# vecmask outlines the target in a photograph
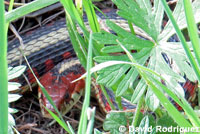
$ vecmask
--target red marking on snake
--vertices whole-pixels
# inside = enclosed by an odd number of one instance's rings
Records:
[[[53,60],[49,59],[45,61],[45,68],[46,72],[47,72],[55,66]]]
[[[27,31],[26,35],[30,35],[35,31],[33,30],[32,30],[28,32]]]
[[[63,59],[67,59],[71,57],[71,53],[70,52],[66,52],[62,55],[63,57]]]
[[[30,69],[28,69],[27,72],[28,74],[28,78],[31,83],[37,82],[36,81]],[[35,75],[39,78],[39,73],[38,73],[36,68],[32,68],[33,71]]]
[[[60,109],[61,111],[61,107],[64,102],[69,102],[71,99],[73,93],[78,93],[85,88],[85,82],[84,80],[80,80],[76,82],[72,83],[71,82],[76,79],[80,77],[83,74],[74,74],[74,72],[71,72],[64,76],[62,76],[54,75],[52,71],[50,71],[44,75],[41,79],[40,81],[42,85],[44,85],[45,88],[54,102],[59,111]],[[43,94],[42,94],[41,98],[44,106],[51,110],[51,111],[55,112],[54,108],[51,105]],[[39,92],[42,92],[40,88],[39,87]],[[82,72],[81,69],[80,72]]]
[[[189,97],[191,98],[195,98],[196,93],[195,93],[198,86],[198,82],[192,82],[188,80],[187,80],[183,86],[183,87],[185,91],[185,95],[189,94]],[[183,110],[181,106],[176,103],[175,104],[176,108],[180,111]],[[185,98],[190,100],[187,101],[191,102],[192,100],[189,99],[189,98]]]
[[[183,110],[181,106],[176,103],[175,102],[175,107],[180,111],[182,111]]]
[[[112,110],[108,102],[106,102],[105,107],[106,111],[111,111]]]
[[[131,53],[136,53],[138,51],[136,50],[131,50]]]
[[[189,81],[186,81],[186,82],[183,87],[185,90],[185,91],[189,93],[189,97],[190,95],[191,97],[195,95],[195,91],[197,90],[195,90],[198,86],[197,82],[194,83]]]

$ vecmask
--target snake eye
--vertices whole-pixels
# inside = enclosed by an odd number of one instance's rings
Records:
[[[69,93],[67,93],[66,92],[65,97],[66,100],[70,99],[70,97]]]

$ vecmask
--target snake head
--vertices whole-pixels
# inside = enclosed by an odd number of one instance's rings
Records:
[[[78,78],[84,73],[84,69],[81,66],[77,68],[79,69],[79,73],[76,72],[71,70],[72,71],[67,70],[69,71],[64,70],[63,72],[55,71],[55,69],[52,70],[45,74],[40,80],[41,83],[45,88],[49,95],[52,99],[55,105],[60,112],[62,114],[66,114],[79,99],[81,96],[83,92],[83,90],[85,86],[85,82],[83,79],[76,82],[72,83],[72,81]],[[56,113],[53,107],[45,96],[40,88],[39,87],[38,93],[39,91],[39,99],[41,110],[43,116],[48,118],[52,118],[50,114],[46,110],[44,107],[48,108],[50,110],[56,114]]]

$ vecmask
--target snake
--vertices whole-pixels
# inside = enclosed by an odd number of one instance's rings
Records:
[[[67,113],[79,99],[83,92],[85,85],[85,81],[81,80],[74,83],[70,83],[86,72],[76,57],[76,54],[70,41],[70,38],[66,28],[66,19],[61,19],[52,22],[52,23],[40,27],[23,35],[21,35],[23,42],[23,51],[36,76],[41,79],[40,81],[50,95],[56,106],[63,114]],[[19,50],[22,46],[19,41],[16,39],[8,43],[8,56],[7,54],[8,65],[14,67],[20,65],[27,65],[22,55]],[[116,10],[112,10],[106,13],[106,17],[98,12],[97,15],[102,24],[107,18],[114,22],[118,25],[125,29],[129,27],[127,22],[116,14]],[[36,81],[31,71],[27,68],[23,76],[21,76],[14,81],[16,81],[22,84],[22,88],[20,91],[22,94],[27,91],[27,83],[31,83],[28,85],[34,85]],[[110,111],[111,109],[101,90],[99,85],[95,83],[92,87],[94,87],[96,97],[100,105],[105,112]],[[41,108],[42,113],[44,117],[51,118],[51,117],[48,113],[43,107],[44,106],[51,110],[51,111],[55,112],[52,106],[48,101],[42,92],[40,88],[38,90],[38,95],[39,101]],[[183,85],[187,98],[195,96],[195,91],[198,84],[194,82],[187,80]],[[125,108],[132,109],[136,109],[136,105],[132,104],[128,101],[124,99],[122,103]],[[118,109],[115,101],[115,97],[112,91],[108,89],[106,89],[111,100],[114,104],[114,106]],[[141,34],[142,32],[136,29],[136,33]],[[87,23],[87,20],[84,21]]]

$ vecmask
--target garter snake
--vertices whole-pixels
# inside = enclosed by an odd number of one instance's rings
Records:
[[[37,77],[42,77],[41,82],[46,88],[59,110],[61,110],[64,114],[67,110],[66,107],[68,107],[68,111],[72,105],[79,99],[84,87],[84,81],[79,81],[78,83],[70,85],[67,79],[73,80],[79,77],[84,71],[77,59],[72,57],[76,57],[76,55],[71,44],[70,40],[69,35],[66,29],[65,19],[61,19],[52,23],[48,25],[43,26],[22,36],[24,44],[24,48],[23,50],[29,62]],[[16,66],[22,64],[26,65],[25,60],[23,59],[19,50],[20,44],[18,40],[13,40],[15,41],[9,43],[8,48],[8,64],[11,66]],[[113,21],[120,26],[126,29],[128,26],[127,22],[123,19],[117,16],[114,10],[110,12],[106,13],[109,19]],[[100,90],[96,94],[101,103],[106,110],[106,111],[110,110],[107,103]],[[40,103],[46,106],[53,111],[52,107],[45,98],[40,89],[39,91],[39,97]],[[25,75],[30,83],[34,83],[35,80],[29,69],[26,69]],[[27,85],[25,80],[22,76],[18,80],[23,86]],[[196,84],[191,82],[192,83],[187,83],[192,89],[196,89]],[[103,15],[99,14],[97,15],[101,18],[100,21],[105,21],[106,19]],[[141,31],[136,29],[136,32],[142,35],[146,35]],[[42,110],[44,116],[49,117],[49,115]],[[48,86],[50,80],[54,85]],[[113,97],[113,93],[109,93],[110,96]],[[63,75],[68,75],[68,77],[64,78]],[[131,108],[135,108],[135,105],[130,106]],[[58,92],[57,88],[61,89]],[[25,92],[25,89],[20,92]],[[123,102],[126,104],[129,102]],[[61,69],[63,65],[63,70]],[[66,60],[63,62],[61,61]]]

